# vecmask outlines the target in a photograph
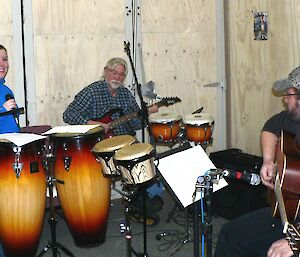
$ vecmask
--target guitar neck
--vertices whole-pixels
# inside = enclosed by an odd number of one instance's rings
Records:
[[[117,119],[112,121],[109,123],[110,129],[113,129],[122,124],[133,119],[138,117],[139,116],[139,112],[135,112],[130,114],[122,116],[121,117]]]

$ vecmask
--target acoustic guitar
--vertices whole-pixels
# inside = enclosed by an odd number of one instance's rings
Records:
[[[109,124],[109,130],[104,136],[104,138],[108,138],[113,136],[113,129],[124,123],[125,123],[140,116],[140,111],[135,112],[125,115],[124,115],[119,118],[115,120],[112,119],[112,115],[119,112],[121,113],[122,111],[121,109],[117,108],[111,110],[104,115],[102,117],[97,119],[93,119],[94,121],[98,121],[104,123]],[[162,98],[162,100],[156,103],[155,104],[159,107],[165,106],[167,107],[176,103],[181,102],[181,99],[177,97],[164,97],[166,98]]]
[[[276,175],[274,187],[275,198],[276,200],[273,210],[273,216],[280,216],[283,226],[283,233],[285,233],[290,246],[295,255],[298,256],[300,247],[300,233],[292,223],[292,222],[296,220],[299,210],[299,189],[296,189],[295,184],[299,183],[300,176],[298,168],[300,165],[300,159],[299,161],[300,154],[297,142],[295,140],[295,135],[282,130],[279,144],[278,144],[276,152]],[[289,181],[291,178],[293,182]]]
[[[297,216],[299,211],[300,177],[300,145],[296,142],[294,134],[285,131],[281,131],[281,136],[278,143],[276,151],[276,179],[280,181],[278,182],[282,193],[285,207],[287,214],[288,221],[294,221]],[[274,204],[273,213],[274,216],[279,216],[278,207],[278,203],[277,200]]]

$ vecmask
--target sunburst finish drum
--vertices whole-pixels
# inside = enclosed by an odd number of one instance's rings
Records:
[[[203,144],[207,144],[211,143],[213,129],[214,127],[214,121],[212,117],[208,114],[202,113],[198,113],[194,114],[190,114],[186,116],[183,120],[184,125],[187,139],[194,142]]]
[[[33,257],[36,253],[43,225],[45,209],[46,195],[46,178],[43,166],[42,148],[44,144],[44,140],[39,140],[19,147],[9,142],[0,142],[0,240],[3,246],[6,257]]]
[[[156,112],[158,113],[154,113],[149,116],[149,120],[153,136],[156,142],[161,143],[170,143],[176,141],[178,135],[180,131],[180,125],[181,117],[179,114],[170,112]]]
[[[102,173],[102,168],[99,162],[97,162],[92,152],[93,146],[100,141],[100,132],[94,131],[81,135],[76,135],[64,133],[62,134],[55,134],[50,137],[53,142],[56,159],[54,167],[54,172],[55,178],[64,182],[64,184],[56,183],[59,198],[66,221],[74,239],[76,245],[85,247],[94,246],[104,242],[105,238],[107,221],[109,213],[110,199],[111,190],[110,187],[110,179],[104,177]]]

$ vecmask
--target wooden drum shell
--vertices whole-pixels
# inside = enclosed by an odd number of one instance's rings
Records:
[[[34,142],[21,147],[19,162],[24,164],[18,179],[13,168],[15,160],[15,154],[13,151],[14,144],[6,143],[0,143],[0,240],[3,246],[6,257],[26,257],[35,256],[37,249],[43,225],[46,199],[46,178],[42,162],[42,155],[41,150],[43,145],[43,141]]]
[[[64,214],[66,221],[74,239],[76,245],[85,247],[94,246],[104,242],[105,240],[106,226],[109,213],[111,189],[110,186],[110,179],[103,177],[101,165],[95,158],[91,150],[96,143],[100,141],[100,137],[99,133],[94,133],[89,135],[69,137],[65,136],[57,136],[53,138],[56,157],[54,172],[55,178],[64,181],[64,184],[56,183],[59,198]],[[66,164],[66,157],[71,157],[70,162]]]

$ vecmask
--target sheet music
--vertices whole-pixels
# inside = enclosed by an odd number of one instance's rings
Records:
[[[22,146],[32,142],[40,140],[45,138],[47,137],[31,133],[3,133],[5,134],[0,134],[0,143],[1,141],[5,142],[8,141],[13,143],[17,146]]]
[[[195,191],[195,187],[198,177],[206,174],[206,172],[216,168],[200,145],[199,145],[192,148],[170,155],[159,160],[158,168],[160,172],[173,191],[184,207],[186,207],[193,203],[193,195]],[[213,190],[214,192],[228,185],[224,178],[220,179],[218,184],[213,183]],[[197,193],[196,201],[200,199],[200,195]]]
[[[71,133],[80,134],[84,134],[93,129],[100,126],[101,125],[67,125],[65,126],[58,126],[53,128],[49,130],[44,133],[43,134],[43,135],[47,135],[61,133]]]

